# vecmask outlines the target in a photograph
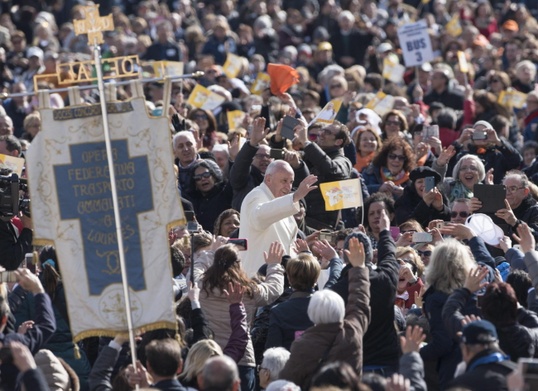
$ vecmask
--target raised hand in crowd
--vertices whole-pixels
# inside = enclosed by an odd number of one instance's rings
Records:
[[[349,249],[345,250],[344,251],[348,259],[350,264],[354,267],[364,267],[365,263],[365,258],[364,245],[356,237],[349,239]]]
[[[424,294],[426,291],[426,285],[422,285],[424,286],[421,286],[420,291],[415,291],[414,294],[414,303],[418,306],[416,307],[422,308],[423,306],[423,298]]]
[[[494,184],[494,168],[490,168],[486,173],[485,180],[485,184],[492,185],[490,184]]]
[[[478,266],[475,268],[471,269],[466,278],[464,285],[464,287],[473,293],[478,291],[486,286],[488,282],[483,280],[489,274],[489,269],[485,266]]]
[[[439,166],[443,166],[447,165],[452,158],[456,153],[456,150],[453,145],[451,145],[446,148],[442,149],[437,159],[437,163]]]
[[[402,247],[411,246],[413,242],[412,240],[413,236],[413,232],[409,231],[400,235],[395,244],[396,244],[396,246]]]
[[[530,227],[523,221],[516,229],[517,231],[517,235],[513,234],[514,239],[519,242],[520,247],[522,252],[525,253],[535,250],[536,244],[534,236],[531,231]]]
[[[441,234],[449,235],[459,240],[470,240],[477,235],[468,227],[462,224],[450,223],[446,223],[440,230]]]
[[[294,169],[298,169],[300,167],[301,163],[301,158],[299,152],[295,151],[292,151],[284,150],[284,160],[289,163],[292,168]]]
[[[128,384],[133,388],[137,387],[149,387],[153,382],[150,375],[142,364],[138,359],[136,363],[136,369],[131,363],[127,368],[126,375]]]
[[[211,251],[215,251],[219,248],[224,245],[228,242],[228,238],[219,235],[215,237],[214,236],[210,249]]]
[[[322,258],[322,266],[328,267],[330,260],[334,258],[338,258],[339,256],[337,252],[331,244],[326,240],[321,240],[316,242],[313,246],[314,252],[320,254]]]
[[[512,243],[511,239],[507,236],[503,236],[500,240],[498,247],[502,249],[505,254],[511,247],[512,249]]]
[[[411,389],[411,385],[410,380],[405,378],[403,375],[399,374],[393,374],[392,376],[386,379],[386,384],[385,391],[410,391]]]
[[[270,246],[268,251],[264,251],[264,255],[265,263],[269,265],[274,264],[280,264],[283,256],[284,254],[284,250],[282,245],[280,242],[274,241],[276,242],[272,242]]]
[[[199,302],[200,289],[198,285],[199,284],[193,284],[190,280],[189,282],[188,297],[191,302]]]
[[[390,228],[390,219],[387,212],[385,208],[383,208],[380,213],[381,214],[380,218],[379,225],[380,232],[383,232],[385,230],[389,230]]]
[[[236,282],[235,283],[229,282],[228,285],[228,289],[224,289],[223,292],[226,297],[226,298],[230,304],[237,304],[242,302],[245,289],[240,283]]]
[[[307,132],[307,125],[303,123],[298,125],[294,128],[295,135],[295,139],[293,140],[294,144],[296,143],[302,148],[304,148],[307,144],[309,142]]]
[[[34,321],[33,320],[30,320],[23,322],[19,327],[17,331],[18,334],[24,334],[26,333],[28,329],[32,329],[34,325]]]
[[[310,252],[310,249],[308,244],[306,240],[301,239],[297,239],[294,243],[296,252],[298,253],[303,252]]]
[[[426,336],[423,331],[423,330],[420,326],[414,325],[416,326],[408,326],[406,330],[405,336],[400,336],[400,343],[403,354],[414,352],[419,352],[421,345],[425,340]]]
[[[505,199],[505,208],[501,209],[498,210],[495,214],[495,216],[502,219],[508,224],[511,226],[513,226],[517,223],[518,219],[517,218],[513,212],[508,201],[508,200]]]
[[[241,135],[238,134],[238,136],[233,138],[232,139],[228,144],[229,146],[229,153],[230,159],[231,161],[235,161],[235,159],[240,150],[241,146]]]
[[[433,189],[423,195],[423,199],[427,206],[431,206],[437,210],[439,211],[443,210],[444,206],[442,193],[436,188],[438,187],[434,187]]]
[[[317,176],[313,175],[309,175],[302,181],[297,189],[294,193],[293,197],[293,201],[296,202],[303,198],[309,193],[314,190],[318,188],[318,186],[314,186],[314,183],[318,182],[317,181]]]
[[[35,294],[44,293],[44,289],[38,276],[32,273],[28,268],[22,268],[15,271],[16,276],[20,286],[27,291],[28,291],[35,295]]]
[[[482,208],[482,202],[476,197],[472,197],[470,200],[470,206],[469,206],[471,213],[474,213],[481,208]]]
[[[253,122],[252,128],[250,134],[250,139],[249,141],[252,147],[257,147],[259,143],[263,141],[268,131],[265,126],[266,125],[266,121],[264,117],[257,117]]]

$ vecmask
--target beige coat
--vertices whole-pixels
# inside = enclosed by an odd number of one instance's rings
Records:
[[[224,349],[231,334],[229,304],[226,298],[218,291],[214,291],[208,296],[199,282],[201,291],[200,294],[200,301],[202,310],[215,336],[214,340]],[[264,306],[273,302],[280,297],[283,292],[284,276],[284,268],[279,264],[268,265],[267,272],[267,276],[265,282],[257,284],[257,288],[254,292],[253,297],[245,296],[243,300],[247,314],[247,324],[250,326],[254,317],[257,307]],[[249,339],[245,353],[243,357],[238,364],[246,366],[255,367],[255,359],[253,346],[251,340]]]

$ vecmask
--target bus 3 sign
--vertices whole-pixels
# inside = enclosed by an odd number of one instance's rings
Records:
[[[426,62],[432,61],[434,58],[430,38],[428,32],[428,27],[425,20],[417,21],[419,22],[404,25],[398,29],[398,37],[403,54],[406,67],[418,66]]]

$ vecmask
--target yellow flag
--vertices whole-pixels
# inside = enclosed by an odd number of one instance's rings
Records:
[[[391,81],[394,83],[401,83],[404,81],[403,78],[405,71],[405,67],[397,62],[392,61],[389,57],[386,57],[383,62],[383,78]]]
[[[197,108],[202,108],[208,110],[213,110],[225,101],[224,97],[211,91],[199,84],[197,84],[191,93],[187,101],[187,103]]]
[[[230,78],[234,78],[238,75],[241,70],[243,62],[242,57],[240,56],[235,55],[231,53],[228,53],[227,58],[223,66],[223,70],[227,77]]]
[[[152,64],[155,77],[175,76],[179,76],[183,75],[184,66],[183,62],[165,61],[154,61]]]
[[[507,90],[503,90],[499,95],[497,102],[504,107],[521,109],[526,104],[527,94],[518,91],[512,88],[508,88]]]
[[[381,90],[376,95],[366,106],[366,108],[372,109],[381,117],[391,110],[393,109],[394,103],[395,98],[391,95],[384,94]]]
[[[363,202],[359,179],[353,179],[323,183],[320,184],[320,189],[325,202],[325,211],[332,211],[362,206]]]
[[[329,101],[325,106],[314,119],[310,122],[309,126],[314,123],[332,124],[334,121],[339,111],[342,104],[342,99],[334,99]]]
[[[453,37],[457,37],[461,35],[462,33],[462,28],[460,23],[460,19],[458,14],[455,14],[451,20],[447,23],[445,28],[446,28],[447,33]]]
[[[229,111],[227,112],[227,116],[229,131],[232,131],[241,127],[242,126],[242,122],[246,113],[240,110],[232,110],[234,111]]]
[[[457,54],[460,71],[463,73],[467,73],[469,72],[469,68],[465,53],[462,51],[458,51]]]
[[[0,154],[0,168],[6,168],[8,169],[19,176],[21,176],[25,163],[25,162],[24,158],[15,157],[8,155]]]
[[[270,78],[269,74],[261,72],[259,72],[257,76],[250,89],[251,93],[257,95],[261,95],[261,93],[265,90],[270,87]]]

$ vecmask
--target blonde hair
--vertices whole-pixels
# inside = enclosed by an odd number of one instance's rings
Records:
[[[426,280],[427,285],[434,287],[437,290],[450,295],[455,289],[463,287],[466,278],[470,270],[477,265],[470,251],[470,249],[455,239],[447,239],[441,244],[435,247],[425,272]]]
[[[198,374],[202,372],[204,366],[208,359],[215,356],[222,356],[223,352],[220,346],[215,341],[206,339],[197,342],[191,347],[185,360],[185,363],[181,379],[188,381],[195,379]]]

